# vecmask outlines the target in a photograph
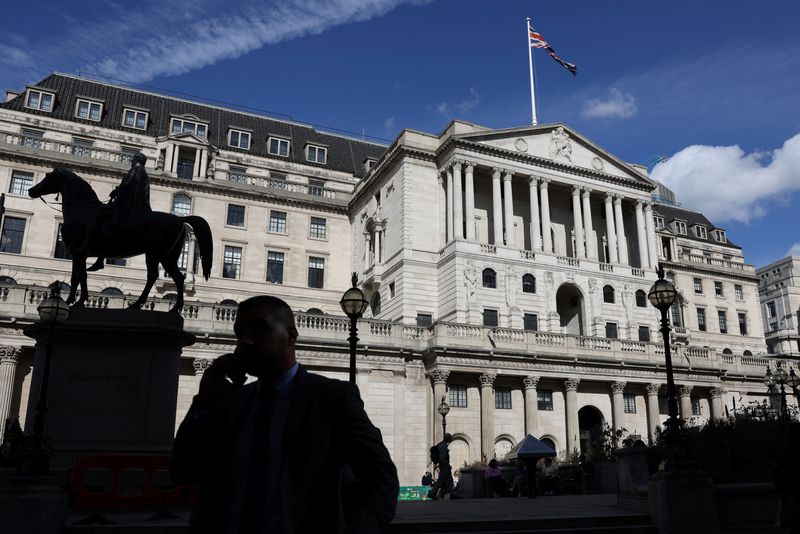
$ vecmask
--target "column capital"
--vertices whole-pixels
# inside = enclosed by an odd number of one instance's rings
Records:
[[[715,387],[716,388],[711,388],[709,392],[712,398],[721,398],[725,391],[723,388]]]
[[[580,379],[574,378],[569,378],[564,381],[564,384],[566,391],[577,391],[579,383],[580,383]]]
[[[680,397],[684,397],[691,396],[691,393],[693,389],[693,386],[689,385],[685,385],[683,386],[679,386],[678,389],[678,393]]]
[[[11,363],[16,365],[19,361],[20,353],[21,355],[21,349],[17,347],[5,346],[0,346],[0,363]]]
[[[464,161],[466,162],[463,162],[465,166],[465,171],[468,173],[472,173],[474,169],[477,165],[475,162],[468,161]]]
[[[492,167],[492,174],[493,178],[499,179],[503,171],[504,170],[498,167]]]
[[[622,200],[622,196],[618,194],[614,194],[613,196],[614,204],[616,205],[620,205],[621,207]]]
[[[544,177],[540,177],[539,186],[540,190],[544,190],[548,189],[548,185],[552,180],[549,178]]]
[[[509,170],[505,169],[502,169],[504,183],[506,181],[511,181],[513,177],[513,173]]]
[[[535,175],[529,175],[528,178],[528,182],[530,186],[538,186],[538,184],[541,178]]]
[[[582,188],[578,185],[573,185],[572,188],[572,196],[580,196]]]
[[[610,384],[610,388],[612,393],[623,393],[626,386],[626,382],[622,381],[615,381]]]
[[[194,358],[192,363],[196,375],[202,375],[212,364],[213,360],[202,358]]]
[[[540,380],[540,377],[536,375],[530,375],[523,378],[523,384],[525,389],[536,389]]]
[[[644,201],[643,203],[645,212],[650,211],[652,211],[653,203],[650,201]]]
[[[613,200],[614,199],[614,195],[611,193],[607,192],[606,194],[605,192],[605,202],[607,203],[611,203]]]
[[[458,172],[460,171],[464,162],[460,160],[453,160],[451,164],[451,167]]]
[[[446,384],[448,378],[450,374],[450,370],[446,369],[436,369],[429,373],[431,379],[434,384]]]
[[[593,191],[593,189],[589,187],[583,187],[582,190],[582,197],[585,198],[590,198],[590,196]]]
[[[636,199],[635,202],[635,206],[637,210],[639,210],[643,209],[644,203],[645,202],[640,199]]]
[[[496,378],[496,374],[484,373],[479,376],[480,387],[492,387],[494,382]]]
[[[646,390],[648,395],[658,395],[659,392],[661,388],[661,384],[657,384],[653,383],[655,384],[649,384],[646,386]]]

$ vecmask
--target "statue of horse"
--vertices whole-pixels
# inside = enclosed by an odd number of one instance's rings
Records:
[[[159,262],[176,284],[177,298],[170,312],[180,312],[184,301],[184,275],[178,267],[178,260],[183,250],[187,223],[196,234],[205,280],[209,277],[212,265],[213,247],[211,230],[206,220],[198,216],[179,216],[167,213],[150,211],[143,215],[141,229],[116,228],[111,224],[110,207],[100,201],[91,186],[72,171],[62,168],[57,168],[47,174],[41,182],[29,189],[29,197],[39,198],[43,195],[60,193],[63,212],[62,240],[72,257],[71,289],[66,302],[77,307],[83,306],[88,297],[86,257],[111,258],[125,258],[144,254],[147,270],[147,281],[141,295],[128,307],[138,308],[145,303],[151,289],[158,277]],[[81,290],[79,300],[75,301],[78,284]]]

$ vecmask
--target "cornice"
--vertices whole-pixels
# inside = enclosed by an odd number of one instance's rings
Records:
[[[751,282],[757,284],[759,280],[757,274],[749,275],[744,273],[738,274],[726,270],[718,269],[711,267],[707,268],[700,264],[678,262],[673,260],[660,260],[664,265],[665,269],[670,268],[676,270],[680,270],[692,273],[711,274],[715,277]]]
[[[434,152],[428,151],[422,149],[412,148],[402,145],[395,145],[389,152],[385,153],[379,162],[373,167],[368,175],[360,181],[361,186],[353,195],[348,205],[348,210],[350,209],[366,195],[366,192],[375,181],[381,176],[383,172],[397,161],[400,157],[406,157],[423,161],[436,162],[436,156]]]

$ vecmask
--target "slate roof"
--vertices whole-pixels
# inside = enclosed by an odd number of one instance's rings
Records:
[[[368,158],[379,159],[387,147],[382,145],[318,131],[310,126],[160,94],[123,87],[69,75],[54,73],[32,86],[53,91],[56,95],[53,110],[47,112],[25,108],[25,93],[9,102],[0,103],[0,107],[32,114],[52,117],[73,122],[155,137],[165,136],[169,133],[170,117],[189,114],[198,117],[201,122],[208,122],[208,142],[226,150],[345,172],[360,178],[366,175],[364,161]],[[103,112],[100,122],[75,117],[76,100],[80,97],[103,101]],[[122,127],[123,110],[125,106],[149,112],[146,130]],[[228,127],[251,131],[251,146],[249,151],[228,146]],[[292,140],[289,158],[268,155],[267,139],[271,135]],[[317,144],[328,148],[327,163],[323,165],[309,162],[305,158],[306,143]]]
[[[717,227],[701,213],[679,207],[656,203],[653,206],[654,215],[661,215],[664,219],[665,225],[669,225],[671,221],[678,219],[686,222],[687,228],[687,235],[677,234],[677,236],[699,242],[718,245],[724,245],[734,248],[741,249],[741,247],[730,241],[729,237],[726,232],[727,243],[721,243],[715,240],[713,236],[713,230],[717,228],[724,230],[724,228]],[[696,236],[692,228],[694,224],[704,225],[707,230],[707,238],[704,239]]]

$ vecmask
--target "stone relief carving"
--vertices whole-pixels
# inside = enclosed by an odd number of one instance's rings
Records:
[[[473,261],[469,260],[465,271],[465,285],[467,296],[467,302],[471,305],[476,302],[476,290],[478,275],[478,271]]]
[[[551,137],[549,149],[550,158],[554,160],[564,160],[572,164],[571,154],[572,156],[572,144],[568,133],[564,129],[563,127],[559,127],[551,131]]]
[[[213,360],[201,358],[195,358],[193,361],[193,367],[196,375],[202,375],[212,364]]]
[[[446,384],[450,373],[450,371],[446,369],[438,369],[430,372],[431,381],[435,384]]]
[[[504,285],[506,302],[509,307],[516,307],[516,295],[517,293],[516,280],[517,274],[511,265],[506,267]]]
[[[156,166],[156,170],[157,170],[164,171],[165,161],[164,153],[160,151],[157,159]]]
[[[523,378],[523,384],[525,389],[536,389],[540,380],[540,377],[536,375],[530,375]]]
[[[528,150],[528,145],[524,138],[518,138],[515,142],[515,147],[518,151],[523,152],[527,152]]]
[[[613,382],[610,384],[610,388],[612,393],[623,393],[626,386],[626,382],[622,381],[616,381],[618,382]]]
[[[208,166],[206,172],[206,178],[211,180],[215,178],[216,164],[216,152],[209,150],[209,159]]]

